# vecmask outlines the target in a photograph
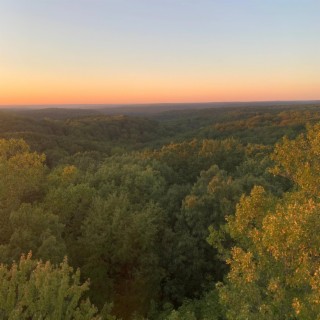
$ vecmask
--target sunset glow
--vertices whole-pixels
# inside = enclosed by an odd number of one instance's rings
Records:
[[[33,104],[106,104],[129,103],[281,100],[311,100],[320,99],[320,44],[319,40],[320,26],[318,15],[320,5],[318,1],[253,1],[203,1],[159,0],[155,1],[139,0],[122,0],[40,1],[4,0],[0,4],[0,105]]]

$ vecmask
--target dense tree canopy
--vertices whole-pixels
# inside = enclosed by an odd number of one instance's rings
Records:
[[[225,305],[227,319],[317,319],[320,313],[320,306],[319,302],[320,292],[319,270],[320,266],[320,239],[319,235],[320,225],[319,214],[320,210],[319,195],[319,143],[320,127],[309,128],[307,135],[300,135],[297,139],[292,141],[285,139],[276,146],[273,158],[277,163],[272,172],[286,176],[294,182],[294,188],[280,197],[276,197],[267,192],[261,187],[255,187],[249,196],[243,196],[238,204],[235,216],[228,217],[227,229],[235,244],[230,250],[227,262],[230,266],[230,271],[227,276],[225,284],[219,287],[221,301]],[[215,241],[215,236],[213,232],[211,240]]]
[[[44,118],[40,112],[0,113],[0,286],[0,319],[97,319],[149,320],[298,319],[316,319],[320,313],[319,240],[320,131],[319,116],[316,106],[298,106],[293,111],[284,106],[277,108],[222,108],[174,113],[153,114],[149,119],[137,116],[105,115],[99,110],[78,112],[49,110]]]

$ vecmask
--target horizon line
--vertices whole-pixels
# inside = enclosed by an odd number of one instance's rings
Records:
[[[152,105],[150,106],[163,105],[175,105],[198,104],[224,104],[251,103],[249,104],[256,103],[271,103],[292,102],[296,103],[303,102],[320,102],[320,99],[303,99],[289,100],[285,100],[279,99],[281,100],[246,100],[224,101],[203,101],[199,102],[195,101],[185,102],[147,102],[138,103],[140,102],[126,103],[51,103],[21,104],[0,104],[0,108],[5,107],[29,107],[36,106],[34,107],[49,106],[110,106],[108,107],[115,106],[113,107],[122,106],[145,106]]]

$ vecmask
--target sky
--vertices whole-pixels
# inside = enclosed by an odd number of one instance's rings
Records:
[[[136,103],[285,100],[320,100],[320,0],[314,0],[14,0],[0,0],[0,105],[33,104],[113,104]]]

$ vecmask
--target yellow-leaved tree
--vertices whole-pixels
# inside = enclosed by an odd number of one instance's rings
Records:
[[[276,146],[273,157],[276,164],[273,173],[287,177],[294,183],[294,187],[288,192],[277,198],[269,194],[261,187],[255,187],[249,196],[243,196],[238,204],[235,216],[227,217],[226,232],[231,238],[234,244],[232,248],[224,252],[230,270],[223,285],[218,285],[220,300],[225,308],[227,319],[244,319],[248,320],[265,319],[300,319],[309,320],[320,319],[320,156],[320,125],[316,125],[294,140],[285,139]],[[217,234],[213,229],[209,241],[221,248],[217,240]]]

